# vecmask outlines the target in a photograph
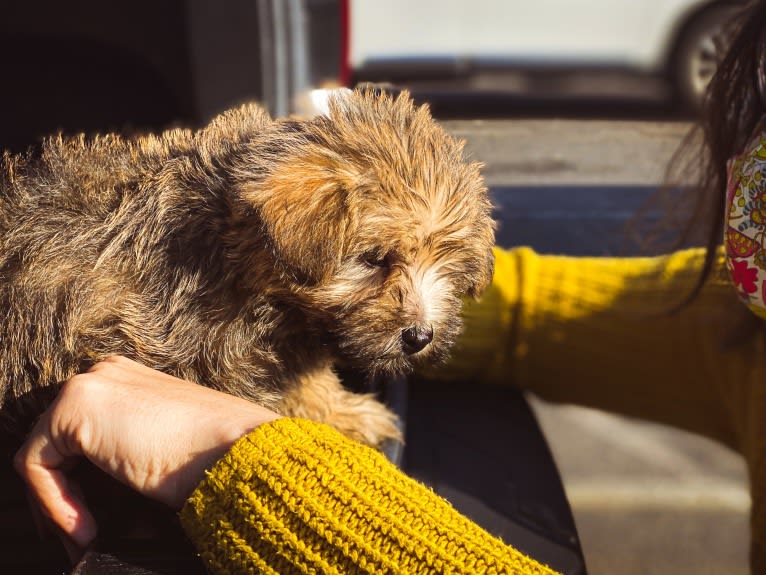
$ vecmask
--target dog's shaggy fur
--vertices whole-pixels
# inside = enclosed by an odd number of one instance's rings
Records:
[[[406,371],[418,360],[442,358],[460,329],[460,297],[479,294],[491,279],[493,231],[488,196],[477,165],[463,160],[462,147],[404,94],[398,97],[351,91],[332,100],[329,114],[309,120],[272,120],[255,104],[222,113],[201,131],[173,130],[154,136],[126,139],[113,135],[47,140],[38,156],[4,156],[0,177],[0,397],[5,428],[23,434],[31,418],[42,410],[61,382],[105,357],[119,353],[169,373],[259,402],[282,412],[323,420],[372,445],[397,434],[389,413],[373,399],[345,392],[331,368],[339,362],[373,373]]]

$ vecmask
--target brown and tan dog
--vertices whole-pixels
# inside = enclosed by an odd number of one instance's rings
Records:
[[[493,232],[490,202],[477,165],[464,160],[461,146],[405,94],[395,98],[366,92],[348,92],[331,100],[329,114],[309,120],[272,120],[260,108],[249,104],[222,114],[201,131],[172,130],[159,135],[126,140],[118,136],[47,140],[39,157],[4,157],[0,177],[0,395],[4,427],[20,434],[45,406],[61,382],[105,357],[119,353],[171,374],[254,400],[284,413],[325,421],[351,436],[374,445],[398,434],[391,414],[373,398],[344,390],[332,368],[340,362],[373,374],[408,371],[416,361],[442,359],[459,331],[461,296],[479,294],[491,279]]]

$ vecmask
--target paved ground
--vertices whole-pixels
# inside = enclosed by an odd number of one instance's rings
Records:
[[[591,575],[619,574],[623,575],[710,574],[747,574],[747,522],[749,501],[743,464],[738,456],[711,441],[656,425],[628,420],[593,410],[571,407],[552,406],[536,402],[536,410],[560,468],[576,521]]]
[[[453,135],[466,139],[468,154],[486,164],[483,172],[488,184],[493,185],[563,184],[567,185],[584,184],[594,185],[613,184],[656,184],[663,179],[666,162],[690,128],[686,122],[657,122],[633,119],[623,120],[511,119],[448,120],[443,123]]]
[[[535,400],[534,404],[560,467],[576,519],[591,575],[746,574],[748,497],[744,467],[739,457],[712,442],[664,427],[629,420],[596,411],[569,406],[551,406]],[[535,198],[547,193],[564,195],[568,190],[583,197],[595,189],[601,203],[594,211],[613,209],[602,198],[611,191],[650,189],[662,180],[665,163],[689,127],[682,122],[666,122],[545,119],[541,120],[461,120],[444,122],[449,130],[467,140],[469,153],[486,164],[484,174],[497,193]],[[567,216],[560,212],[551,212],[553,219]],[[511,211],[518,204],[508,199]]]

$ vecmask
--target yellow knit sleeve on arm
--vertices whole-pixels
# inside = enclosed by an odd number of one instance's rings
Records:
[[[433,376],[437,378],[458,378],[477,383],[512,384],[551,400],[590,406],[680,426],[730,443],[732,431],[723,410],[726,386],[737,363],[733,354],[723,355],[722,348],[736,318],[747,317],[748,311],[739,303],[719,253],[711,274],[694,301],[672,312],[690,294],[699,279],[705,255],[704,249],[689,249],[662,256],[622,258],[539,255],[527,247],[496,251],[496,269],[492,284],[479,302],[466,302],[464,309],[465,329],[448,363]]]
[[[460,514],[432,491],[403,474],[376,451],[350,440],[325,425],[304,420],[284,418],[262,426],[239,440],[201,483],[181,511],[181,522],[212,573],[263,573],[270,574],[311,573],[470,574],[475,573],[554,574],[550,569],[527,557],[486,532]]]

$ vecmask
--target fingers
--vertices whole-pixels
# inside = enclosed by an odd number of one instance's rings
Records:
[[[69,483],[63,469],[75,454],[62,453],[45,430],[48,424],[47,417],[42,417],[29,439],[14,458],[14,467],[27,484],[42,512],[46,516],[81,548],[87,546],[95,537],[97,529],[95,521],[92,515]]]
[[[78,544],[87,544],[95,535],[96,527],[93,518],[68,481],[65,472],[74,458],[84,457],[101,470],[140,493],[178,509],[204,476],[206,470],[242,435],[279,415],[244,399],[234,397],[154,370],[122,357],[113,357],[94,365],[89,372],[75,375],[64,384],[55,400],[40,419],[15,459],[16,468],[28,484],[46,515]]]
[[[85,457],[108,473],[138,489],[145,486],[133,477],[125,476],[124,470],[132,467],[119,464],[127,460],[137,468],[150,467],[156,458],[150,457],[150,462],[143,466],[140,458],[146,454],[145,445],[131,443],[130,419],[134,416],[152,424],[156,418],[155,413],[162,401],[154,401],[149,388],[156,389],[155,396],[172,383],[177,385],[175,378],[153,370],[123,357],[112,357],[93,366],[88,373],[75,375],[63,386],[54,402],[41,417],[14,459],[14,466],[26,483],[40,510],[65,535],[82,548],[91,542],[96,533],[95,520],[66,474],[73,459]],[[124,405],[128,398],[141,398],[142,408],[128,418],[124,417]],[[136,386],[147,389],[137,391]],[[114,417],[121,412],[123,417]]]

